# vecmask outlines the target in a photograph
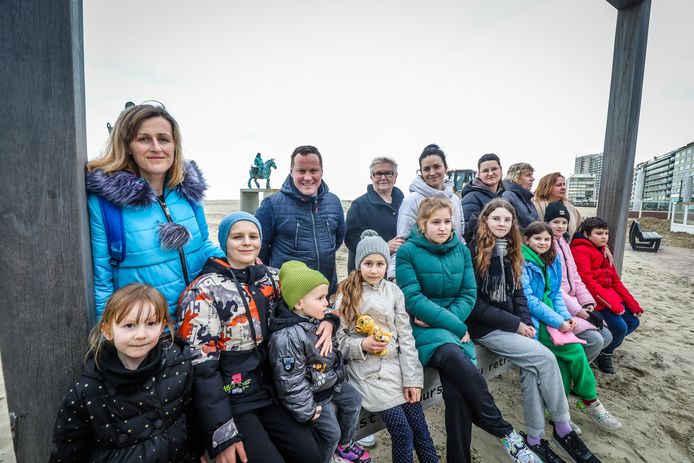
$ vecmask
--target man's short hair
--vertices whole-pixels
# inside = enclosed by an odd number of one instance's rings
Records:
[[[388,163],[392,165],[394,170],[397,174],[397,170],[398,166],[396,161],[392,158],[385,156],[378,156],[380,157],[375,157],[371,162],[369,168],[371,174],[373,173],[373,169],[375,165],[382,163]]]
[[[305,155],[315,154],[318,158],[321,169],[323,168],[322,157],[320,153],[316,147],[311,145],[303,145],[305,146],[300,146],[295,149],[291,155],[290,169],[294,167],[294,161],[296,156],[298,155],[307,156]]]
[[[580,232],[587,236],[591,234],[594,229],[605,229],[609,230],[609,226],[607,222],[603,219],[598,217],[590,217],[585,219],[582,223],[579,228],[579,232]]]

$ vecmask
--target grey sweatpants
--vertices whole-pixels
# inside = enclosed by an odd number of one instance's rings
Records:
[[[545,420],[544,411],[546,407],[555,421],[567,423],[570,419],[568,404],[559,368],[554,354],[538,341],[518,334],[498,330],[494,330],[488,334],[474,340],[493,352],[506,358],[513,364],[520,368],[520,377],[524,408],[524,414],[528,435],[535,437],[544,437]]]
[[[579,338],[587,342],[583,345],[588,362],[591,363],[598,355],[603,348],[608,346],[612,341],[613,337],[612,334],[606,326],[599,330],[591,329],[585,330],[582,332],[575,335]]]

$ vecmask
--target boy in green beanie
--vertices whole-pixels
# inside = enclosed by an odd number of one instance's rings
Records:
[[[275,316],[271,317],[270,359],[273,364],[274,379],[281,403],[299,422],[311,422],[320,438],[325,462],[330,462],[334,454],[348,461],[370,462],[370,455],[352,442],[361,408],[361,396],[350,384],[345,382],[340,352],[336,348],[334,337],[332,351],[323,357],[315,346],[318,340],[316,331],[321,320],[328,319],[339,325],[339,318],[332,314],[327,314],[329,282],[320,272],[310,269],[303,262],[289,261],[282,265],[279,275],[283,301],[278,304]],[[331,402],[337,407],[337,414],[333,408]]]

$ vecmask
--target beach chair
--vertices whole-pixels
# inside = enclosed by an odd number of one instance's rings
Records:
[[[642,231],[638,220],[634,219],[631,224],[629,232],[629,239],[631,247],[634,251],[657,252],[660,246],[663,236],[656,232],[644,232]]]

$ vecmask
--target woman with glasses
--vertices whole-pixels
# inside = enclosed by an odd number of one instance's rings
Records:
[[[196,278],[208,257],[223,256],[222,251],[210,241],[202,203],[207,186],[200,170],[194,162],[184,160],[179,125],[162,104],[142,104],[130,106],[121,113],[112,129],[104,155],[87,163],[86,184],[90,222],[97,320],[110,296],[116,290],[131,283],[144,283],[154,287],[163,294],[167,301],[170,315],[174,317],[178,298],[187,285]]]
[[[367,186],[367,192],[353,201],[347,213],[346,224],[345,243],[349,251],[348,264],[348,272],[351,273],[355,268],[355,258],[356,248],[362,232],[368,229],[376,231],[387,243],[391,254],[395,253],[404,240],[396,236],[398,212],[404,197],[403,191],[394,186],[397,179],[397,162],[391,158],[381,156],[373,159],[370,165],[370,172],[371,184]]]
[[[471,241],[476,230],[479,215],[486,204],[493,199],[500,197],[504,191],[504,187],[502,181],[502,169],[499,157],[493,153],[488,153],[480,157],[478,161],[478,175],[463,189],[461,201],[462,205],[465,227],[465,232],[464,236],[466,241]]]
[[[460,204],[453,190],[453,182],[446,177],[447,169],[446,155],[436,143],[426,146],[419,157],[419,167],[418,174],[411,183],[409,188],[410,194],[404,198],[398,214],[397,227],[397,236],[406,240],[416,223],[417,213],[420,203],[426,198],[435,197],[446,199],[452,203],[453,207],[452,213],[453,229],[462,242],[464,228]]]

